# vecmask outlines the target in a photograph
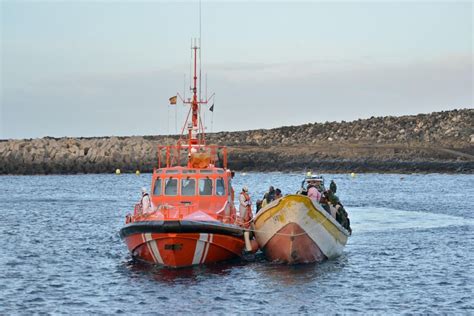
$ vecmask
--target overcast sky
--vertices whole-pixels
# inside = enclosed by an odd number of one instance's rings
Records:
[[[473,6],[471,1],[423,2],[402,1],[396,2],[210,2],[202,1],[202,79],[207,74],[208,94],[216,93],[213,123],[211,127],[211,112],[204,110],[209,131],[258,129],[317,122],[351,120],[373,116],[415,114],[473,106]],[[179,104],[175,107],[168,107],[168,98],[189,86],[191,37],[199,37],[199,2],[123,1],[73,1],[35,2],[1,1],[1,53],[0,138],[33,138],[47,136],[82,136],[149,135],[175,133],[175,109],[180,130],[187,109]]]

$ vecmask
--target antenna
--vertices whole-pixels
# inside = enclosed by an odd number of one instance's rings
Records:
[[[201,32],[202,27],[201,12],[201,0],[199,0],[199,101],[202,101],[202,90],[201,92],[202,86],[202,78],[201,74],[202,64],[202,60],[201,56],[202,52],[202,44],[201,39],[202,41]],[[206,111],[204,111],[204,127],[206,124]]]

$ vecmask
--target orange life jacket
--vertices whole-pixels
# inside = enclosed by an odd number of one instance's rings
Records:
[[[249,204],[246,206],[247,210],[246,215],[244,219],[243,219],[245,223],[250,222],[253,216],[251,208],[251,204]],[[246,192],[242,192],[242,193],[244,196],[246,202],[250,202],[250,197],[248,193]]]

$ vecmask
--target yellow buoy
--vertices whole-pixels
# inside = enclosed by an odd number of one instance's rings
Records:
[[[355,177],[357,175],[355,173],[351,173],[351,177]]]
[[[120,175],[121,174],[121,170],[117,168],[115,171],[115,174]]]
[[[138,170],[137,169],[135,173],[138,177],[140,175],[140,171]]]

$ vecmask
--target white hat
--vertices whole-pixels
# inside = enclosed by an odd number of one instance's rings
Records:
[[[248,192],[248,187],[247,186],[243,186],[242,191],[247,192]]]
[[[144,187],[143,186],[141,190],[142,194],[143,194],[147,193],[147,189]]]

